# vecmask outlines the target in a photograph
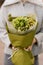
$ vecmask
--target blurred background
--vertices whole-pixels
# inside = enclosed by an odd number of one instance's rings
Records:
[[[0,65],[3,65],[4,63],[4,45],[0,40]],[[0,0],[0,10],[1,8],[1,7],[5,0]]]

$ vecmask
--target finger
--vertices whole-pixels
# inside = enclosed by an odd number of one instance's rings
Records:
[[[28,49],[29,50],[31,51],[32,50],[32,46],[29,46]]]
[[[14,50],[14,47],[11,48]]]
[[[12,48],[13,52],[14,51],[18,49],[19,48],[13,47]]]
[[[28,48],[26,48],[28,49],[24,48],[25,51],[29,51]]]

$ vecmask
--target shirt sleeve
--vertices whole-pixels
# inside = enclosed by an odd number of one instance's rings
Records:
[[[6,28],[6,24],[5,20],[3,16],[3,8],[1,8],[0,13],[0,39],[4,44],[5,42],[5,44],[8,48],[10,44],[11,43],[8,36]]]
[[[37,40],[37,45],[34,44],[32,48],[32,52],[33,56],[39,55],[39,54],[43,53],[43,32],[41,30],[39,33],[35,35],[35,37]]]
[[[41,53],[43,53],[43,6],[41,10],[40,8],[40,11],[38,10],[39,15],[38,13],[39,17],[41,13],[41,17],[42,17],[39,23],[41,23],[41,27],[40,24],[38,28],[41,28],[39,29],[41,30],[37,29],[39,30],[37,31],[41,31],[37,33],[36,31],[37,35],[36,33],[35,37],[37,40],[37,45],[34,44],[32,48],[32,52],[34,56],[39,55]]]
[[[35,35],[35,37],[37,40],[39,46],[43,41],[43,16],[42,18],[42,22],[41,25],[42,23],[41,28],[39,33]]]
[[[35,37],[37,40],[37,45],[34,44],[32,48],[32,54],[35,56],[40,54],[43,53],[43,27],[40,28],[42,28],[40,32],[39,33],[35,35]],[[43,24],[42,23],[42,25],[43,25]]]

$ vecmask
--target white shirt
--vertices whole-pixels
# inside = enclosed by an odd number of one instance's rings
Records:
[[[5,52],[6,54],[11,54],[12,53],[12,50],[9,48],[10,43],[12,42],[10,40],[7,33],[7,30],[6,30],[6,23],[8,22],[6,20],[7,20],[7,16],[8,16],[8,14],[12,14],[12,16],[21,16],[21,15],[24,16],[24,15],[35,14],[37,15],[38,21],[39,22],[39,25],[37,30],[37,32],[39,32],[41,28],[42,25],[42,19],[43,19],[43,7],[42,6],[43,4],[40,7],[39,4],[36,5],[29,2],[29,3],[25,3],[25,6],[22,5],[22,3],[15,4],[16,2],[19,2],[19,0],[10,0],[9,1],[7,0],[5,2],[2,8],[0,13],[0,39],[3,43],[5,43]],[[38,39],[39,46],[37,47],[39,49],[40,46],[40,44],[42,45],[43,44],[43,38],[42,38],[43,37],[43,33],[42,32],[40,32],[40,37],[39,34],[38,34],[35,36]],[[34,53],[34,50],[33,53],[35,55],[39,54],[42,51],[42,47],[41,50],[39,50],[37,51],[37,49],[35,48],[36,52]],[[39,37],[42,39],[39,39]],[[41,41],[39,42],[39,40]],[[39,53],[38,51],[40,51]],[[16,2],[15,2],[16,1]],[[43,28],[43,27],[42,27]],[[39,37],[38,37],[39,36]],[[42,40],[42,41],[41,40]]]

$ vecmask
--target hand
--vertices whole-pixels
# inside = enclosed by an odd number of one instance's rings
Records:
[[[26,48],[24,48],[24,50],[29,51],[33,50],[32,49],[32,45]]]
[[[31,52],[33,44],[35,44],[37,42],[36,38],[34,38],[31,46],[29,46],[26,48],[24,48],[24,50],[29,51],[30,50]]]

